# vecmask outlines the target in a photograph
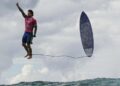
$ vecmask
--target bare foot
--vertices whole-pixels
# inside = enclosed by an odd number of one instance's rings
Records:
[[[26,59],[31,59],[32,57],[32,55],[28,55],[30,56]]]

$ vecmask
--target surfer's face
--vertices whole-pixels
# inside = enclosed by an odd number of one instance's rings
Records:
[[[28,16],[31,17],[34,15],[32,13],[28,11]]]

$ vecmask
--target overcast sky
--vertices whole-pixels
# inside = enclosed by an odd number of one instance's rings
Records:
[[[10,84],[17,83],[23,81],[71,81],[88,79],[99,78],[120,78],[120,67],[119,69],[120,61],[120,23],[120,10],[119,12],[120,6],[120,0],[0,0],[0,43],[0,84]],[[37,36],[34,40],[32,46],[34,54],[41,54],[60,55],[81,56],[85,55],[82,46],[79,31],[79,20],[81,12],[85,11],[89,17],[92,25],[94,35],[95,47],[94,53],[93,57],[89,58],[85,58],[75,59],[64,57],[54,57],[56,58],[41,56],[33,56],[33,59],[29,60],[24,58],[25,52],[21,44],[22,36],[24,32],[24,19],[16,7],[16,2],[19,2],[20,6],[21,6],[27,14],[27,9],[33,9],[35,14],[34,16],[37,20],[38,24],[38,29]]]

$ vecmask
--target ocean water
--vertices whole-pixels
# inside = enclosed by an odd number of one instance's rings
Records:
[[[106,78],[98,78],[96,79],[92,79],[80,81],[68,82],[45,82],[41,81],[29,82],[21,82],[17,84],[9,85],[0,85],[1,86],[120,86],[120,79]]]

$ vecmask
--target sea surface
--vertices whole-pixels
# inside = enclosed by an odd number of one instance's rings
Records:
[[[1,86],[120,86],[120,79],[108,78],[98,78],[96,79],[91,79],[79,81],[67,82],[46,82],[42,81],[28,82],[21,82],[17,84],[9,85],[0,85]]]

